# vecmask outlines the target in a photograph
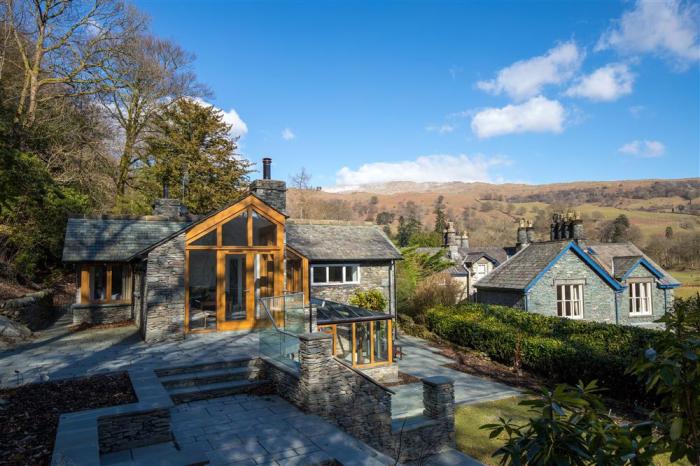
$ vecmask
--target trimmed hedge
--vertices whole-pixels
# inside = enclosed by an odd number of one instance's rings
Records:
[[[634,377],[625,374],[626,367],[643,351],[651,346],[660,333],[651,329],[549,317],[501,306],[488,306],[480,304],[466,303],[453,306],[439,306],[427,312],[427,326],[432,332],[453,343],[483,352],[496,361],[510,365],[514,363],[517,342],[520,342],[521,365],[525,369],[545,377],[553,384],[564,382],[574,384],[581,380],[585,382],[597,379],[602,387],[609,389],[608,395],[621,399],[640,400],[645,399],[643,386]]]

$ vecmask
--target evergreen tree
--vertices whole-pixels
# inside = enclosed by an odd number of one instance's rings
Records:
[[[235,156],[236,142],[229,134],[231,127],[223,121],[223,113],[212,106],[203,105],[192,99],[182,99],[164,111],[155,126],[156,134],[148,139],[150,173],[156,180],[169,186],[171,194],[179,196],[191,213],[201,214],[223,206],[234,199],[241,192],[247,181],[247,175],[250,171],[250,163]]]
[[[444,232],[447,227],[448,220],[445,211],[444,196],[440,195],[437,199],[434,205],[435,223],[434,231],[440,234]]]
[[[399,223],[396,240],[400,247],[405,247],[409,245],[412,236],[420,231],[422,226],[420,222],[416,219],[412,217],[407,218],[406,220],[403,216],[399,216]]]

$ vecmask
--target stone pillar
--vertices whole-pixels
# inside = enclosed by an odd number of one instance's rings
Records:
[[[335,363],[332,359],[332,335],[319,332],[306,333],[299,336],[300,344],[299,348],[301,407],[304,411],[322,416],[329,416],[332,408],[332,394],[328,387],[332,380],[332,376]]]
[[[447,443],[453,447],[455,439],[455,410],[454,383],[453,379],[443,376],[435,376],[422,379],[423,385],[423,393],[424,415],[429,418],[440,421],[444,424],[442,428],[447,438]]]
[[[160,216],[175,220],[187,215],[187,208],[183,205],[179,199],[163,198],[154,200],[153,215]]]

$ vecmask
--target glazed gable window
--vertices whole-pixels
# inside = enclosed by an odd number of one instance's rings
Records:
[[[652,307],[652,282],[634,282],[629,284],[630,315],[651,315],[653,310]]]
[[[557,292],[557,316],[578,319],[583,318],[583,284],[562,284],[556,286]]]
[[[354,264],[350,265],[342,264],[334,264],[332,265],[316,265],[312,266],[312,284],[318,285],[349,284],[357,284],[360,282],[359,271],[359,265]]]

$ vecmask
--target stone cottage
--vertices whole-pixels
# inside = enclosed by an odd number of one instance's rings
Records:
[[[181,338],[189,333],[256,329],[265,318],[260,301],[296,293],[314,314],[321,308],[326,320],[308,317],[308,326],[327,324],[337,337],[353,344],[352,350],[347,349],[346,359],[355,367],[391,364],[391,320],[396,314],[395,285],[395,261],[402,259],[399,252],[381,230],[373,225],[331,222],[291,221],[286,214],[286,183],[270,178],[270,159],[263,159],[263,179],[253,181],[248,192],[224,207],[203,216],[191,216],[177,199],[157,199],[152,216],[132,217],[70,218],[67,226],[63,256],[65,262],[76,264],[78,288],[75,303],[72,307],[74,322],[96,324],[134,319],[146,341]],[[362,314],[361,323],[345,319],[336,330],[340,307],[356,290],[379,289],[389,305],[380,313],[345,306],[345,314]]]
[[[524,244],[520,243],[518,252],[475,284],[477,301],[483,303],[505,305],[545,315],[631,325],[650,325],[669,309],[673,301],[673,290],[681,284],[631,243],[593,243],[585,240],[582,220],[576,215],[555,215],[550,230],[550,241],[540,242],[530,242],[527,233],[528,226],[521,222],[518,236],[528,241]]]
[[[516,253],[521,244],[520,242],[515,246],[484,246],[470,247],[467,233],[458,234],[453,223],[449,222],[444,234],[443,247],[427,247],[417,248],[416,252],[432,255],[442,252],[445,258],[455,263],[445,271],[450,274],[451,278],[460,284],[463,291],[460,300],[474,297],[476,290],[474,285],[494,269]],[[529,231],[530,238],[532,238],[532,227]]]

